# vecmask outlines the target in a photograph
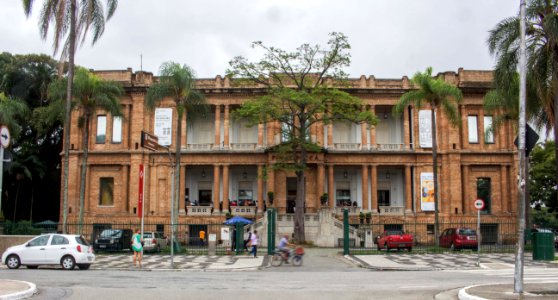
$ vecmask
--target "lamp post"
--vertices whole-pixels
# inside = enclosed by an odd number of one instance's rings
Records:
[[[166,147],[171,167],[171,181],[172,179],[171,186],[171,240],[170,238],[171,245],[171,249],[170,262],[171,268],[174,268],[174,253],[175,231],[175,195],[174,189],[175,191],[174,180],[175,164],[172,158],[172,156],[170,152],[170,148],[168,146]]]

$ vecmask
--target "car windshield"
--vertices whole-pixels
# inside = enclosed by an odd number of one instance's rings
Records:
[[[122,230],[104,230],[101,234],[100,236],[103,237],[110,237],[117,238],[121,237],[122,233]]]
[[[144,233],[143,236],[145,238],[152,238],[152,233],[150,232],[148,233]]]
[[[82,245],[89,246],[89,244],[85,239],[83,236],[76,236],[75,238],[77,243]]]
[[[401,235],[403,234],[402,231],[387,231],[387,233],[385,234],[390,235]]]
[[[472,229],[464,228],[463,229],[459,229],[458,232],[459,235],[476,235],[476,231]]]

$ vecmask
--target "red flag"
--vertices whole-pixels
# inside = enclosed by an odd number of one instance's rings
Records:
[[[138,206],[138,217],[141,218],[142,218],[143,212],[143,195],[144,175],[144,168],[143,164],[140,164],[139,167],[139,181]]]

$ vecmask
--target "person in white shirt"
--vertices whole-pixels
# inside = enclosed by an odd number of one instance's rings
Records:
[[[257,257],[257,253],[258,239],[257,231],[255,229],[254,231],[251,235],[250,239],[250,243],[252,247],[251,253],[252,253],[255,259]]]

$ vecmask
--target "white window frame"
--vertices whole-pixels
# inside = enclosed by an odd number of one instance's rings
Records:
[[[113,117],[112,136],[112,143],[122,143],[122,117],[120,116],[115,116]]]
[[[478,132],[478,116],[476,115],[470,115],[467,117],[468,123],[468,142],[474,144],[479,143]]]
[[[494,137],[493,118],[492,116],[484,116],[484,135],[485,143],[490,144],[494,144],[495,142]]]
[[[104,144],[106,141],[106,134],[107,120],[107,116],[105,115],[97,115],[97,123],[96,136],[96,140],[95,140],[97,144]]]

